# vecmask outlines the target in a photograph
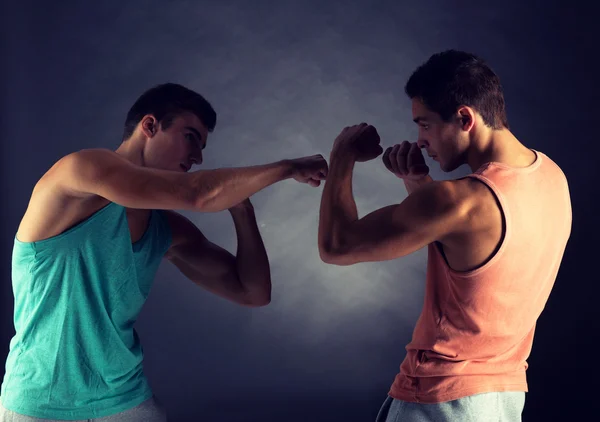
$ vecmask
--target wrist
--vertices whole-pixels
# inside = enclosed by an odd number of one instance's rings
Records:
[[[253,215],[254,213],[254,209],[253,205],[248,201],[250,200],[246,200],[236,205],[228,209],[228,210],[231,214],[233,217],[237,217],[249,215]]]
[[[429,183],[433,181],[433,180],[429,174],[427,174],[418,179],[412,180],[413,183],[420,186]]]
[[[338,160],[342,159],[343,160],[356,161],[356,154],[354,149],[343,144],[339,145],[334,145],[330,154],[330,160],[334,159]]]
[[[433,180],[430,175],[428,175],[416,180],[407,179],[403,179],[406,188],[409,194],[418,189],[424,185],[425,185],[432,182]]]
[[[284,180],[286,179],[293,178],[296,174],[298,169],[293,159],[285,159],[283,160],[282,160],[278,163],[282,171],[282,175],[283,175],[282,179]]]

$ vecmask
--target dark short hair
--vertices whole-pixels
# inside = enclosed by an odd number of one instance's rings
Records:
[[[414,71],[405,86],[405,92],[411,99],[418,98],[431,110],[439,114],[444,121],[449,121],[456,112],[460,106],[470,106],[480,113],[485,124],[494,129],[509,128],[505,107],[503,91],[499,78],[494,72],[480,57],[466,52],[454,50],[448,50],[433,55],[423,64]]]
[[[209,132],[213,131],[216,125],[216,112],[207,100],[199,94],[179,84],[171,83],[165,83],[153,87],[144,92],[131,107],[127,114],[124,127],[123,140],[129,139],[132,135],[136,127],[145,115],[150,114],[154,116],[164,129],[167,129],[177,115],[183,112],[191,112],[195,114],[207,128]]]

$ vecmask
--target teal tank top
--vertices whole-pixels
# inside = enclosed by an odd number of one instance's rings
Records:
[[[15,238],[12,260],[12,283],[15,300],[14,322],[16,333],[11,342],[0,397],[3,407],[18,413],[39,418],[72,420],[98,418],[114,414],[136,406],[153,395],[142,368],[143,352],[134,324],[151,288],[158,267],[171,242],[171,234],[164,211],[152,211],[148,227],[141,239],[132,244],[124,207],[112,202],[87,219],[61,234],[43,241],[24,243]]]

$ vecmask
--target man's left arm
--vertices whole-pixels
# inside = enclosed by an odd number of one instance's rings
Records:
[[[172,232],[173,242],[166,256],[185,276],[196,284],[215,294],[242,305],[252,307],[268,305],[271,298],[271,281],[269,260],[256,221],[253,207],[248,199],[230,209],[237,235],[237,251],[235,256],[221,247],[209,241],[192,222],[180,214],[172,211],[167,211]]]
[[[462,228],[468,211],[466,203],[458,192],[454,183],[447,181],[429,183],[407,197],[402,203],[381,208],[359,219],[357,209],[352,192],[352,172],[357,158],[366,161],[360,154],[361,149],[340,142],[334,147],[330,159],[329,173],[322,195],[319,225],[319,248],[321,259],[325,262],[337,265],[350,265],[361,262],[392,260],[409,254],[437,240],[442,242],[447,236]]]

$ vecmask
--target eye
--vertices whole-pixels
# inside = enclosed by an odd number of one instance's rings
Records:
[[[185,137],[189,142],[193,143],[196,147],[200,147],[200,143],[198,138],[195,134],[191,133],[186,133]]]

